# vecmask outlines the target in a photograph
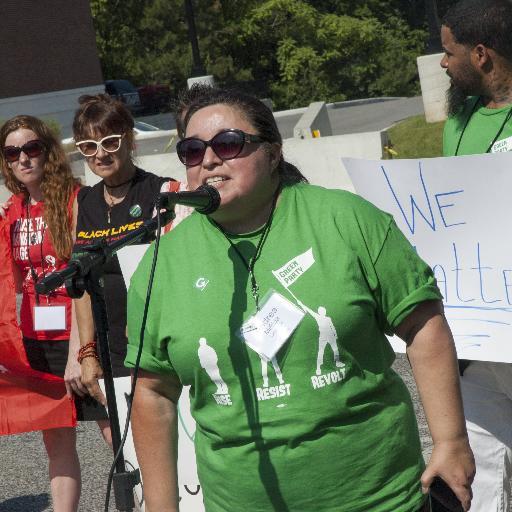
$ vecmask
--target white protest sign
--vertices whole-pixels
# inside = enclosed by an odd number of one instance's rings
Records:
[[[197,474],[194,444],[194,440],[196,427],[195,422],[190,413],[189,386],[183,388],[178,405],[178,471],[180,506],[180,512],[204,512],[202,492]],[[132,275],[149,245],[136,245],[125,247],[117,252],[120,266],[127,289]],[[126,401],[123,394],[130,392],[130,382],[122,382],[123,379],[115,379],[116,393],[118,408],[120,407],[120,403],[124,404],[119,414],[122,431],[126,417]],[[125,458],[131,466],[138,467],[138,463],[136,459],[130,428],[124,452]],[[143,494],[139,485],[136,492],[141,512],[144,512]]]
[[[444,299],[445,313],[453,333],[459,358],[492,361],[512,362],[512,239],[509,226],[512,219],[512,152],[499,154],[416,160],[395,160],[373,161],[350,159],[342,159],[357,192],[383,210],[392,214],[397,224],[424,260],[432,267]],[[392,346],[403,353],[405,346],[400,340]]]

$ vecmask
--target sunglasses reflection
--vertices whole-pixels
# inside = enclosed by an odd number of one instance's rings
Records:
[[[195,137],[191,137],[185,138],[178,142],[176,149],[178,156],[182,163],[188,166],[192,166],[200,164],[203,160],[208,146],[211,147],[215,154],[222,160],[227,160],[236,158],[242,151],[246,143],[261,143],[266,141],[258,135],[248,134],[240,129],[227,129],[221,131],[208,141]]]
[[[44,151],[45,147],[42,141],[38,140],[33,140],[28,142],[21,146],[5,146],[3,153],[5,159],[8,163],[12,163],[18,161],[20,157],[22,152],[29,158],[35,158],[41,155]]]

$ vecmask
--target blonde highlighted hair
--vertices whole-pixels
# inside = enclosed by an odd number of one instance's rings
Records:
[[[23,194],[28,201],[28,192],[24,185],[16,179],[10,165],[5,159],[3,153],[7,136],[18,129],[27,129],[33,131],[44,146],[45,159],[43,165],[43,174],[42,181],[40,186],[44,202],[44,220],[48,228],[53,246],[59,259],[65,260],[70,258],[73,244],[72,229],[72,216],[68,208],[71,197],[75,189],[80,186],[80,180],[73,177],[72,172],[64,151],[60,143],[47,125],[36,117],[25,115],[20,115],[10,119],[0,127],[0,167],[5,180],[6,187],[14,194]]]

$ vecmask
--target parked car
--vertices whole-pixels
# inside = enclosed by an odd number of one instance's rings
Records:
[[[161,129],[155,126],[145,122],[139,121],[134,121],[134,131],[137,133],[149,132],[160,131]]]
[[[105,91],[111,96],[125,103],[133,114],[141,113],[144,108],[142,105],[140,98],[139,93],[135,87],[130,81],[123,79],[118,79],[114,80],[107,80],[105,83]]]
[[[166,111],[170,110],[171,94],[170,86],[163,84],[149,84],[137,88],[141,103],[146,113],[154,113]]]

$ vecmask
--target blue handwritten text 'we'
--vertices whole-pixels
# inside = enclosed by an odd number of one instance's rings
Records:
[[[448,198],[463,193],[465,190],[455,190],[432,194],[428,189],[423,176],[422,163],[418,161],[418,174],[423,193],[421,197],[415,197],[413,194],[409,194],[410,206],[410,214],[406,213],[405,208],[400,201],[388,174],[383,166],[381,166],[382,172],[395,201],[411,234],[415,234],[417,214],[419,214],[432,231],[436,232],[436,216],[433,214],[437,211],[442,224],[446,228],[466,224],[463,220],[458,222],[450,218],[448,209],[454,207],[456,203],[450,202]],[[423,210],[419,205],[423,203]],[[434,208],[431,204],[434,203]]]

